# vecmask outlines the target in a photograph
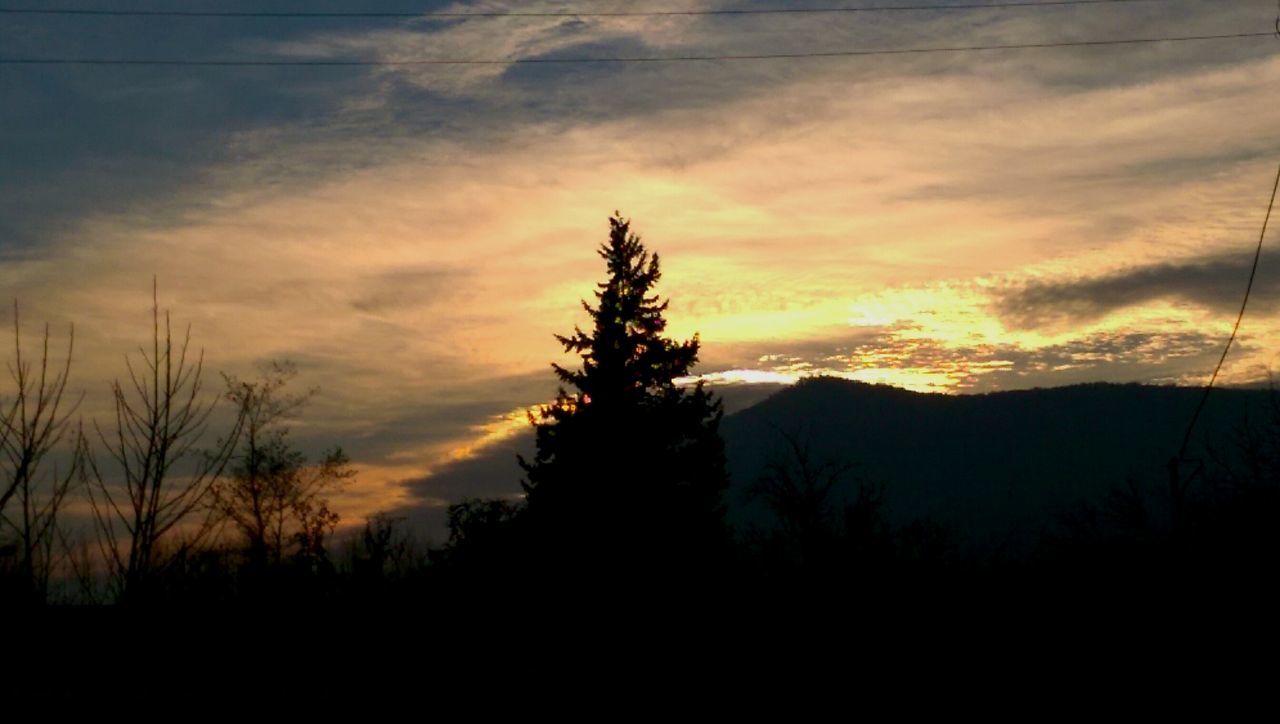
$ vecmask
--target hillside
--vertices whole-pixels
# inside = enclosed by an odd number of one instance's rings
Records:
[[[1085,501],[1096,501],[1132,477],[1157,494],[1166,481],[1166,462],[1176,450],[1201,390],[1184,387],[1102,384],[954,396],[916,393],[897,388],[825,378],[808,380],[790,388],[726,388],[721,391],[730,411],[721,424],[732,482],[728,497],[731,519],[740,530],[772,523],[770,512],[746,493],[770,461],[781,459],[785,450],[784,431],[810,442],[814,461],[843,461],[857,466],[844,492],[853,492],[857,478],[883,485],[889,517],[900,524],[924,516],[949,526],[972,546],[1028,545],[1060,514]],[[531,430],[409,484],[414,501],[398,511],[440,541],[445,536],[443,502],[470,497],[509,496],[520,494],[517,454],[533,454]],[[1267,420],[1269,392],[1257,390],[1215,390],[1193,440],[1192,455],[1204,457],[1207,444],[1223,455],[1231,451],[1233,428],[1246,419]]]
[[[733,482],[730,499],[732,517],[739,527],[769,523],[770,516],[761,503],[749,499],[748,489],[770,461],[786,458],[783,431],[810,443],[813,461],[833,460],[856,465],[854,477],[883,485],[889,515],[898,523],[925,516],[951,527],[969,544],[983,547],[1027,545],[1060,514],[1085,501],[1095,501],[1132,478],[1151,491],[1166,483],[1166,463],[1177,449],[1201,390],[1186,387],[1102,384],[954,396],[915,393],[896,388],[829,379],[813,379],[782,391],[724,420],[722,429]],[[1268,391],[1228,389],[1214,391],[1193,441],[1192,456],[1204,457],[1207,449],[1229,456],[1233,443],[1233,428],[1246,419],[1263,420],[1268,413]]]

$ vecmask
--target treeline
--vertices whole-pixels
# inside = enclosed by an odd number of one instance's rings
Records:
[[[88,602],[124,603],[168,598],[181,587],[176,581],[201,578],[201,587],[232,572],[245,581],[268,580],[277,572],[318,574],[333,568],[328,548],[339,517],[329,507],[328,496],[352,480],[355,473],[340,447],[327,452],[321,461],[311,462],[289,442],[287,422],[317,390],[294,393],[286,388],[297,372],[288,361],[263,364],[254,380],[221,375],[220,386],[210,389],[201,352],[191,347],[190,330],[175,337],[168,312],[161,312],[154,288],[150,339],[126,359],[127,377],[110,383],[112,410],[108,420],[78,418],[80,399],[69,394],[75,329],[69,331],[64,359],[54,362],[47,325],[35,358],[23,351],[21,322],[15,304],[13,361],[8,365],[15,393],[0,410],[0,592],[5,603]]]
[[[1044,517],[1030,529],[963,530],[929,517],[904,520],[887,509],[884,484],[862,478],[856,461],[817,458],[806,438],[778,431],[785,452],[767,464],[748,492],[764,502],[774,522],[738,532],[747,576],[822,583],[846,589],[866,587],[867,583],[954,586],[962,590],[1023,588],[1095,593],[1188,587],[1195,599],[1234,587],[1273,594],[1280,590],[1272,573],[1280,559],[1280,395],[1272,391],[1262,416],[1242,418],[1200,457],[1170,460],[1162,470],[1136,470],[1127,478],[1102,481],[1105,493],[1061,506],[1046,506]],[[970,484],[972,495],[999,495],[977,481]],[[1090,449],[1067,449],[1062,453],[1088,457]],[[1047,476],[1048,466],[1062,463],[1046,459],[1041,466]],[[1035,486],[1035,472],[1023,484]]]
[[[410,601],[508,589],[526,597],[553,584],[556,590],[794,590],[796,586],[885,591],[898,584],[936,586],[1042,583],[1071,586],[1227,576],[1239,581],[1269,581],[1280,547],[1280,402],[1267,420],[1241,423],[1236,449],[1207,460],[1171,462],[1165,486],[1120,481],[1106,499],[1084,502],[1044,529],[1030,555],[975,550],[937,520],[891,521],[878,482],[859,479],[852,461],[816,459],[804,437],[779,433],[784,452],[766,467],[749,491],[771,511],[772,524],[733,529],[727,519],[729,479],[719,427],[723,414],[719,400],[690,378],[701,342],[666,337],[666,303],[653,292],[661,276],[659,260],[617,215],[599,252],[609,273],[585,308],[593,324],[556,338],[581,362],[574,368],[552,365],[562,388],[535,420],[536,455],[519,461],[524,473],[522,498],[460,501],[448,509],[449,539],[431,549],[393,517],[375,515],[356,533],[338,541],[331,495],[355,482],[355,469],[339,447],[311,461],[290,442],[288,424],[318,390],[293,391],[297,370],[285,361],[263,365],[252,380],[226,376],[212,386],[188,332],[176,336],[153,293],[150,341],[128,360],[127,376],[111,385],[113,413],[107,420],[80,420],[77,400],[68,395],[74,332],[69,333],[65,360],[54,363],[47,326],[36,357],[25,354],[16,307],[12,394],[0,411],[0,595],[5,603],[171,604]]]

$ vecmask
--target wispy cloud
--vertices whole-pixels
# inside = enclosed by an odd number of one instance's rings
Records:
[[[1,284],[23,302],[26,318],[77,323],[76,381],[90,392],[85,411],[104,410],[104,381],[123,372],[121,357],[146,335],[150,277],[158,275],[162,302],[208,351],[210,370],[245,371],[257,360],[290,356],[323,392],[300,424],[298,439],[311,450],[342,441],[366,473],[347,510],[364,512],[406,496],[404,482],[434,474],[441,496],[464,488],[438,482],[456,453],[484,437],[493,421],[555,394],[547,363],[563,358],[551,334],[572,328],[602,271],[593,250],[606,234],[605,215],[620,208],[663,259],[673,335],[702,334],[704,372],[774,379],[819,371],[948,392],[1092,380],[1197,380],[1226,330],[1278,154],[1280,59],[1273,43],[1187,43],[1129,48],[759,63],[335,70],[2,69],[0,208]],[[1093,9],[756,19],[584,19],[172,25],[172,36],[154,37],[124,25],[94,33],[6,26],[0,40],[30,54],[408,58],[481,55],[494,58],[907,46],[1246,30],[1270,21],[1275,5],[1259,0]],[[1227,379],[1246,379],[1271,362],[1280,326],[1251,316]],[[1260,312],[1276,303],[1275,255],[1266,256],[1256,298]]]

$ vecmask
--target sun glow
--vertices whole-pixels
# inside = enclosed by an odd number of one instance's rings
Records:
[[[543,406],[536,405],[527,407],[520,407],[496,416],[485,422],[472,428],[474,435],[463,442],[452,447],[445,458],[450,462],[454,462],[472,458],[484,450],[498,443],[512,438],[531,427],[531,420],[537,418]]]

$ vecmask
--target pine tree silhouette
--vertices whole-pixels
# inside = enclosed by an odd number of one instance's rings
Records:
[[[595,326],[589,333],[576,326],[573,335],[557,336],[567,352],[581,356],[580,369],[552,365],[563,384],[555,403],[542,409],[536,432],[537,452],[533,461],[519,460],[526,473],[527,513],[539,539],[552,545],[551,555],[586,565],[614,565],[621,569],[654,566],[667,570],[708,563],[727,539],[721,495],[727,486],[723,442],[717,432],[723,409],[701,385],[678,386],[675,380],[687,376],[698,358],[699,338],[678,342],[665,337],[667,303],[651,292],[661,276],[658,256],[647,251],[626,220],[617,215],[610,219],[610,239],[598,249],[610,276],[598,286],[596,307],[582,301]]]

